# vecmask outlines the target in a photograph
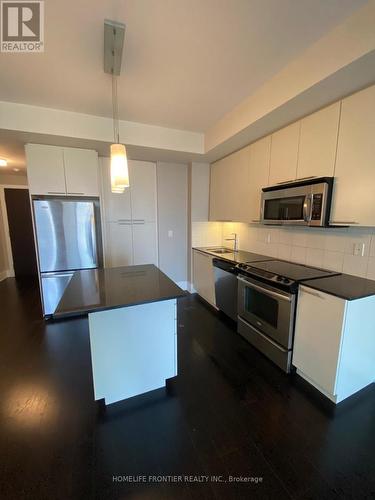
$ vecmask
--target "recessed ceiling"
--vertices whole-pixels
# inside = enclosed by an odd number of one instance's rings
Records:
[[[25,144],[30,143],[51,145],[63,147],[71,147],[87,149],[92,149],[98,152],[99,156],[109,157],[110,153],[110,143],[102,141],[89,140],[58,136],[0,129],[0,157],[8,160],[8,167],[0,167],[0,174],[12,174],[25,175],[26,169]],[[129,159],[148,161],[159,161],[185,163],[192,161],[204,161],[206,156],[198,154],[176,151],[165,150],[132,145],[127,147],[127,151]],[[19,168],[19,172],[14,172],[13,168]]]
[[[103,72],[103,24],[105,18],[127,23],[123,67],[119,83],[119,103],[121,119],[194,131],[204,131],[315,41],[364,4],[366,0],[114,0],[104,1],[92,0],[46,1],[45,40],[45,52],[41,54],[0,54],[1,79],[0,100],[30,104],[103,116],[111,116],[111,78]]]

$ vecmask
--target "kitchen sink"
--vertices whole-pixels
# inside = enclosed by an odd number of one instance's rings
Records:
[[[233,250],[230,250],[226,248],[209,248],[207,250],[213,253],[220,254],[233,253]]]

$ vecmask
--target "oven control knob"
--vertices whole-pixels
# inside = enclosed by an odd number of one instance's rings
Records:
[[[288,278],[284,278],[283,282],[287,284],[287,282],[288,284],[290,280]]]
[[[276,279],[278,281],[283,281],[283,278],[281,276],[277,276]]]

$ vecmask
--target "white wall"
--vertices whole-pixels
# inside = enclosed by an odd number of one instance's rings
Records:
[[[280,228],[261,226],[239,223],[223,223],[223,244],[225,243],[224,239],[232,232],[237,232],[239,236],[239,249],[250,251],[286,260],[346,273],[375,280],[375,228],[345,228],[335,229],[301,228]],[[364,255],[353,255],[353,248],[356,243],[364,245]]]
[[[18,175],[10,174],[0,173],[0,185],[20,185],[24,186],[28,185],[28,182],[26,174],[24,175],[16,174]]]
[[[9,266],[8,261],[6,249],[5,234],[4,219],[2,211],[2,204],[0,204],[0,282],[8,276],[8,270]]]
[[[158,162],[157,167],[158,218],[159,267],[164,272],[172,279],[183,287],[187,287],[188,275],[188,165],[184,164]]]
[[[0,281],[10,276],[14,276],[14,272],[12,268],[12,263],[8,261],[12,258],[8,256],[8,251],[11,252],[9,240],[7,246],[6,236],[8,229],[5,215],[4,212],[6,209],[4,191],[4,187],[7,185],[27,186],[27,176],[20,174],[15,175],[11,174],[0,173]]]

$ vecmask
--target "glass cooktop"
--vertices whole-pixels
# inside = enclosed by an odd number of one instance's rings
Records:
[[[299,281],[336,275],[341,273],[321,269],[299,264],[297,264],[279,260],[271,260],[269,261],[248,263],[252,268],[259,269],[271,274],[285,277],[295,281]]]

